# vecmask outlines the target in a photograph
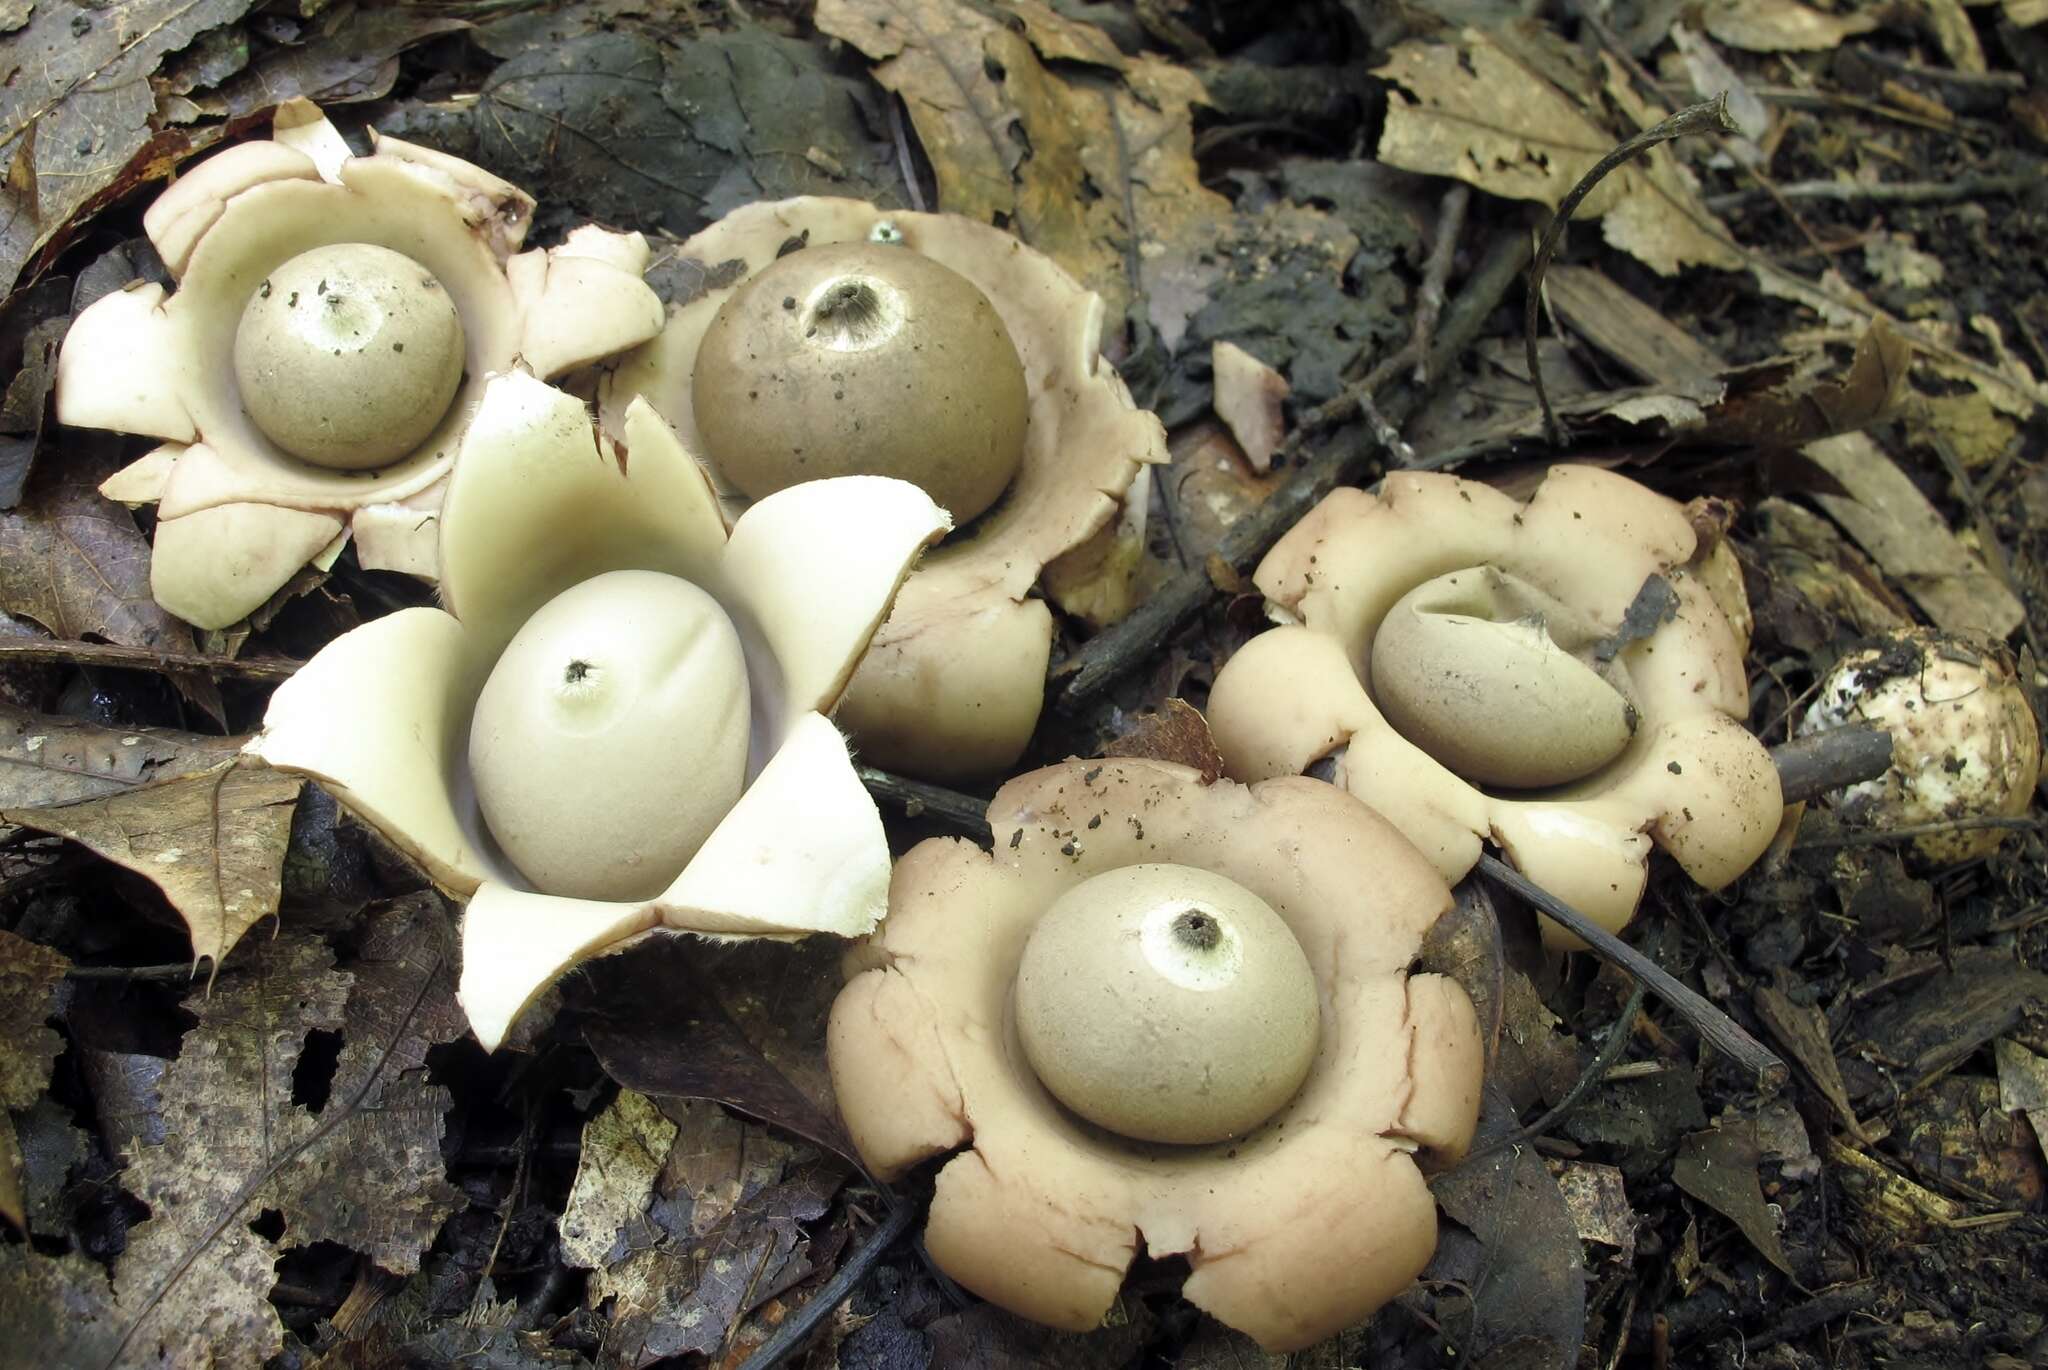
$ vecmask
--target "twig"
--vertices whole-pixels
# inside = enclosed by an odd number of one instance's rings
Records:
[[[905,124],[901,96],[891,96],[889,100],[890,131],[910,208],[915,212],[925,212],[927,206],[916,171]]]
[[[1962,831],[1993,829],[2020,831],[2036,831],[2048,826],[2048,819],[2025,817],[1981,816],[1878,829],[1839,832],[1802,837],[1792,845],[1798,849],[1824,849],[1876,845]]]
[[[197,960],[192,962],[139,966],[69,966],[64,973],[66,978],[84,980],[168,981],[196,979],[197,975]]]
[[[1150,657],[1164,638],[1208,601],[1215,589],[1204,564],[1172,577],[1128,617],[1089,640],[1055,670],[1065,680],[1053,696],[1054,707],[1069,713],[1087,704],[1128,671]],[[1291,472],[1258,509],[1228,528],[1216,550],[1216,556],[1238,573],[1246,573],[1274,542],[1338,484],[1356,478],[1382,449],[1377,439],[1339,441]],[[1475,337],[1528,258],[1528,236],[1518,228],[1497,236],[1484,259],[1444,314],[1429,371],[1439,379]],[[1395,422],[1405,422],[1421,405],[1425,393],[1420,387],[1404,387],[1382,407]]]
[[[1436,325],[1445,304],[1448,279],[1470,202],[1470,186],[1458,181],[1445,194],[1441,202],[1434,243],[1425,264],[1424,279],[1417,298],[1417,306],[1411,341],[1417,356],[1411,380],[1419,387],[1429,382],[1429,351]]]
[[[1987,175],[1936,182],[1919,181],[1866,184],[1832,181],[1807,181],[1776,186],[1776,198],[1786,201],[1823,201],[1864,204],[1934,203],[1973,200],[1987,196],[2022,196],[2033,178],[2016,175]],[[1710,211],[1721,213],[1768,194],[1766,188],[1758,187],[1710,197],[1705,202]]]
[[[1638,978],[1619,1016],[1609,1029],[1595,1057],[1561,1099],[1540,1117],[1468,1153],[1460,1164],[1467,1164],[1512,1146],[1516,1146],[1547,1133],[1574,1109],[1592,1089],[1604,1081],[1625,1050],[1636,1019],[1643,1009],[1648,993],[1646,982]]]
[[[1889,732],[1868,726],[1858,725],[1831,729],[1787,742],[1771,749],[1770,756],[1778,772],[1785,804],[1797,803],[1843,787],[1882,776],[1891,764],[1892,742]]]
[[[1585,915],[1494,856],[1482,854],[1477,867],[1510,889],[1585,942],[1592,951],[1646,985],[1737,1066],[1755,1075],[1759,1089],[1776,1090],[1788,1078],[1784,1063],[1713,1004],[1672,977],[1652,961]]]
[[[874,797],[899,804],[908,818],[930,817],[986,845],[993,840],[986,816],[987,800],[935,785],[899,776],[867,766],[858,766],[857,770],[864,785]]]
[[[1541,290],[1546,269],[1574,212],[1593,187],[1615,169],[1658,144],[1694,133],[1736,133],[1739,129],[1727,112],[1725,91],[1713,99],[1686,108],[1618,145],[1598,162],[1566,196],[1557,209],[1533,256],[1525,309],[1525,339],[1527,361],[1553,446],[1564,446],[1564,430],[1556,416],[1543,381],[1537,348]]]
[[[809,1300],[782,1323],[742,1365],[741,1370],[772,1370],[804,1345],[833,1310],[843,1303],[887,1251],[907,1232],[917,1218],[917,1205],[893,1197],[889,1210],[867,1241],[842,1264],[829,1281]]]
[[[194,653],[173,652],[70,640],[0,641],[0,667],[12,663],[61,664],[158,671],[201,671],[212,675],[281,682],[295,674],[300,662],[256,659],[240,660]]]

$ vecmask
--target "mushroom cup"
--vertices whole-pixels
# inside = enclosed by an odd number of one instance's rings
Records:
[[[998,1305],[1057,1328],[1096,1328],[1138,1252],[1187,1258],[1186,1298],[1274,1351],[1304,1347],[1363,1320],[1412,1281],[1435,1248],[1436,1213],[1418,1161],[1462,1156],[1477,1122],[1482,1044],[1471,1001],[1453,980],[1410,972],[1426,931],[1453,902],[1444,880],[1388,822],[1337,789],[1303,778],[1205,784],[1197,771],[1171,762],[1130,759],[1065,763],[1012,779],[990,803],[993,852],[956,839],[926,840],[897,863],[884,927],[854,951],[828,1026],[829,1062],[840,1109],[865,1162],[884,1179],[944,1155],[925,1239],[933,1259],[953,1278]],[[1191,871],[1197,879],[1162,896],[1168,922],[1125,937],[1106,927],[1099,957],[1063,959],[1065,976],[1138,975],[1147,962],[1193,994],[1192,1056],[1143,1021],[1126,994],[1095,992],[1101,1020],[1063,1025],[1084,1056],[1130,1062],[1123,1089],[1144,1114],[1160,1091],[1184,1088],[1189,1111],[1241,1063],[1226,1060],[1241,1025],[1208,1013],[1208,999],[1229,1000],[1236,959],[1206,960],[1213,936],[1158,959],[1152,934],[1214,907],[1218,883],[1276,915],[1305,961],[1319,1027],[1300,1087],[1266,1116],[1199,1145],[1140,1141],[1083,1119],[1033,1069],[1043,1047],[1019,1036],[1040,1011],[1020,1000],[1053,923],[1108,889],[1106,914],[1118,918],[1122,880]],[[1255,1057],[1270,1038],[1252,1030]],[[1049,945],[1072,945],[1062,925]]]
[[[648,398],[707,464],[729,508],[744,504],[738,482],[718,470],[705,434],[707,408],[744,409],[748,394],[697,394],[699,353],[722,308],[754,277],[798,249],[872,242],[929,258],[969,281],[991,303],[1023,366],[1026,412],[1021,461],[994,506],[922,560],[847,693],[839,717],[874,764],[935,780],[1000,774],[1023,753],[1040,713],[1055,624],[1046,599],[1092,626],[1114,621],[1130,609],[1131,577],[1142,549],[1148,482],[1136,479],[1145,465],[1167,460],[1163,429],[1154,415],[1135,408],[1116,370],[1100,356],[1103,304],[1050,259],[999,230],[955,215],[887,211],[847,199],[805,197],[738,209],[681,245],[680,257],[701,270],[700,292],[674,302],[660,336],[629,355],[608,378],[608,413],[635,395]],[[808,307],[792,295],[791,311]]]
[[[1684,507],[1624,477],[1589,467],[1555,466],[1525,503],[1484,484],[1433,473],[1391,474],[1376,493],[1339,488],[1275,545],[1254,576],[1279,626],[1251,640],[1219,672],[1206,710],[1229,776],[1248,782],[1301,773],[1323,761],[1335,782],[1384,814],[1455,884],[1491,839],[1523,873],[1615,931],[1634,916],[1654,843],[1708,889],[1729,884],[1762,854],[1783,816],[1782,789],[1767,751],[1746,728],[1746,601],[1725,542],[1704,543]],[[1571,950],[1580,942],[1545,919],[1546,941]]]
[[[490,379],[464,432],[448,483],[438,566],[446,609],[407,608],[339,636],[277,690],[250,752],[274,766],[315,777],[456,897],[466,898],[460,997],[479,1040],[493,1049],[532,998],[575,962],[659,930],[723,937],[867,933],[885,910],[890,860],[880,817],[853,768],[844,738],[827,718],[920,549],[944,535],[947,516],[906,482],[857,476],[793,487],[756,504],[728,531],[702,470],[646,402],[628,408],[617,440],[598,435],[581,400],[516,371]],[[584,880],[612,889],[613,868],[631,868],[632,897],[573,897],[555,883],[549,856],[512,855],[491,787],[508,784],[513,807],[527,803],[577,835]],[[723,669],[679,649],[634,676],[675,621],[665,598],[651,617],[613,586],[667,585],[737,650]],[[478,703],[511,670],[536,702],[511,739],[509,782],[475,764],[491,739]],[[711,786],[711,751],[731,751],[733,772],[693,850],[672,850],[666,785]],[[574,608],[568,645],[532,637],[551,604]],[[710,683],[695,699],[663,696],[662,685],[702,677]],[[526,675],[528,658],[552,649],[563,656]]]
[[[651,256],[644,237],[583,227],[554,249],[520,252],[535,204],[523,191],[460,159],[390,138],[376,138],[374,155],[357,157],[315,107],[297,99],[279,107],[271,139],[237,143],[189,169],[145,212],[144,226],[178,289],[141,282],[97,300],[74,320],[59,357],[55,402],[61,422],[152,436],[165,442],[102,485],[110,499],[158,506],[151,589],[163,607],[203,628],[225,627],[257,609],[309,562],[326,566],[352,536],[363,566],[431,576],[446,474],[489,375],[516,369],[550,379],[651,338],[661,326],[661,302],[640,277]],[[382,261],[330,274],[325,254],[350,251]],[[438,329],[407,328],[424,310],[437,316]]]

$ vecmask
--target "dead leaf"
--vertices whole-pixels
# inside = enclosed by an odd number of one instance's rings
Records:
[[[276,913],[293,809],[305,779],[239,758],[210,770],[56,807],[0,810],[0,820],[71,839],[156,884],[188,925],[195,958],[219,962],[253,924]]]
[[[1717,40],[1749,52],[1830,51],[1848,37],[1870,31],[1878,24],[1877,14],[1859,11],[1843,15],[1826,14],[1793,0],[1717,0],[1703,11],[1704,28]]]
[[[1853,1108],[1830,1042],[1829,1028],[1824,1014],[1815,1005],[1798,1003],[1776,986],[1764,985],[1756,989],[1755,1004],[1759,1018],[1836,1113],[1846,1131],[1861,1143],[1871,1140]]]
[[[1579,181],[1620,141],[1588,117],[1564,92],[1521,63],[1489,33],[1466,28],[1454,43],[1408,42],[1394,49],[1378,73],[1392,85],[1379,160],[1407,170],[1461,179],[1493,194],[1538,202],[1555,209]],[[1577,212],[1601,220],[1606,240],[1666,275],[1693,264],[1735,269],[1743,264],[1724,227],[1703,205],[1687,174],[1662,146],[1613,171],[1590,192]],[[1663,113],[1632,108],[1626,80],[1611,81],[1609,90],[1642,127]]]
[[[1758,1252],[1785,1274],[1793,1274],[1778,1231],[1777,1221],[1765,1203],[1757,1173],[1760,1150],[1753,1121],[1730,1118],[1712,1128],[1685,1137],[1672,1169],[1672,1179],[1680,1188],[1734,1223]]]
[[[887,136],[888,115],[870,84],[842,70],[815,44],[749,27],[736,32],[701,34],[688,43],[665,43],[630,32],[581,33],[518,51],[488,76],[476,102],[456,117],[413,106],[379,127],[456,149],[525,187],[542,201],[605,221],[686,236],[739,204],[808,194],[843,196],[902,204],[902,178]]]
[[[28,1109],[41,1096],[49,1082],[51,1068],[64,1045],[62,1037],[44,1023],[56,1008],[56,994],[70,963],[62,954],[0,929],[0,1214],[18,1229],[27,1228],[27,1199],[13,1113]]]
[[[1231,211],[1228,201],[1201,185],[1193,154],[1192,107],[1204,98],[1200,81],[1186,70],[1152,57],[1123,58],[1098,79],[1063,79],[1040,58],[1067,59],[1087,26],[1070,19],[1055,29],[1026,17],[1024,34],[958,0],[820,0],[815,22],[877,62],[875,79],[903,98],[938,183],[940,208],[1006,227],[1105,297],[1111,317],[1120,318],[1140,294],[1152,304],[1152,324],[1171,350],[1203,296],[1202,283],[1222,273],[1208,258]],[[1114,48],[1104,36],[1087,42],[1099,56]]]
[[[643,1096],[623,1094],[611,1122],[595,1134],[600,1153],[583,1157],[577,1193],[587,1201],[564,1215],[563,1232],[579,1229],[578,1250],[605,1252],[590,1277],[587,1298],[593,1309],[610,1301],[606,1344],[615,1364],[635,1369],[672,1356],[719,1353],[747,1312],[813,1273],[803,1226],[823,1216],[848,1173],[837,1161],[820,1162],[808,1147],[783,1141],[760,1125],[733,1118],[711,1102],[663,1101],[667,1126]],[[597,1197],[607,1178],[583,1185],[586,1167],[603,1177],[616,1169],[625,1193],[615,1199]]]
[[[41,0],[23,31],[9,40],[11,78],[0,101],[0,157],[12,165],[32,131],[34,195],[16,188],[13,176],[0,202],[0,282],[12,283],[32,257],[97,196],[119,181],[152,140],[156,98],[148,81],[166,54],[180,51],[204,32],[241,19],[252,0],[139,0],[112,10],[59,0]]]
[[[1871,1010],[1857,1025],[1862,1050],[1893,1069],[1900,1090],[1927,1082],[1952,1069],[1988,1043],[2013,1031],[2026,1014],[2048,1008],[2048,975],[2018,963],[2008,950],[1988,946],[1958,949],[1949,966],[1891,1002]]]
[[[840,948],[825,938],[793,945],[761,942],[711,947],[677,938],[661,938],[625,957],[591,963],[575,986],[589,984],[596,1013],[585,1028],[585,1038],[611,1079],[666,1106],[672,1100],[709,1099],[794,1133],[858,1165],[857,1157],[837,1118],[824,1052],[824,1022],[841,980],[837,966]]]
[[[1852,432],[1806,444],[1801,452],[1843,486],[1844,495],[1816,494],[1814,500],[1940,628],[2002,641],[2026,618],[2022,604],[1955,535],[1942,515],[1881,448],[1865,434]]]
[[[1615,1167],[1588,1162],[1554,1161],[1549,1165],[1580,1239],[1614,1248],[1622,1265],[1630,1265],[1633,1260],[1639,1219],[1627,1201],[1623,1174]]]
[[[371,926],[354,973],[334,968],[332,954],[319,940],[290,934],[256,944],[224,971],[212,993],[189,1001],[198,1021],[161,1078],[164,1141],[140,1147],[121,1182],[150,1208],[150,1218],[132,1228],[110,1285],[102,1268],[75,1255],[51,1260],[32,1253],[0,1268],[0,1318],[26,1334],[14,1344],[46,1363],[257,1366],[283,1346],[282,1330],[268,1298],[281,1248],[329,1240],[356,1248],[387,1270],[409,1273],[461,1197],[444,1177],[439,1144],[449,1096],[412,1065],[459,1023],[445,917],[435,901],[394,905]],[[317,1082],[296,1078],[309,1032],[338,1032],[344,1041],[331,1079]],[[293,1103],[295,1089],[314,1094],[307,1104]]]
[[[924,1329],[931,1343],[931,1366],[972,1366],[979,1370],[1117,1370],[1141,1362],[1156,1323],[1144,1303],[1133,1297],[1120,1297],[1103,1326],[1087,1333],[1060,1332],[1025,1320],[992,1305],[981,1304],[935,1320]]]
[[[1102,757],[1131,757],[1172,762],[1198,770],[1203,784],[1213,784],[1222,774],[1224,764],[1202,713],[1177,696],[1162,700],[1157,711],[1139,715],[1128,730],[1102,748]]]
[[[1508,1145],[1432,1178],[1430,1189],[1453,1224],[1442,1227],[1436,1253],[1421,1280],[1437,1287],[1436,1316],[1463,1355],[1479,1366],[1498,1356],[1502,1365],[1573,1365],[1587,1320],[1583,1254],[1575,1224],[1555,1181],[1534,1148]],[[1514,1130],[1519,1122],[1498,1089],[1487,1085],[1475,1149]]]
[[[1894,1141],[1911,1171],[1953,1193],[1959,1193],[2000,1208],[2027,1210],[2037,1207],[2048,1192],[2048,1179],[2032,1127],[2001,1108],[1999,1083],[1989,1077],[1952,1075],[1901,1101]]]
[[[469,21],[410,6],[376,7],[347,6],[325,9],[316,18],[317,29],[302,42],[272,49],[215,89],[190,92],[197,113],[216,119],[246,119],[293,98],[307,98],[325,106],[381,98],[388,93],[397,74],[396,56],[415,45],[441,35],[471,28]]]
[[[2033,1126],[2036,1147],[2048,1158],[2048,1058],[2037,1055],[2013,1040],[2001,1037],[1994,1044],[2000,1092],[2000,1107],[2011,1113],[2023,1113]]]
[[[1610,358],[1646,381],[1693,390],[1718,383],[1726,363],[1688,331],[1673,323],[1604,274],[1590,267],[1553,264],[1545,275],[1545,297],[1562,320]]]
[[[626,1228],[646,1212],[656,1180],[668,1160],[678,1130],[647,1097],[625,1088],[610,1104],[583,1127],[577,1172],[558,1224],[563,1258],[567,1264],[587,1269],[604,1267],[627,1256]]]
[[[1285,435],[1284,403],[1291,389],[1278,372],[1232,342],[1218,341],[1212,347],[1213,407],[1235,437],[1254,471],[1266,473]]]
[[[165,729],[112,729],[79,720],[39,714],[0,704],[0,809],[52,807],[99,798],[224,765],[236,758],[247,737],[224,738]]]

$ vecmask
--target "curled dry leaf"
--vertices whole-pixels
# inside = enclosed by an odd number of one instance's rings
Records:
[[[39,809],[106,797],[142,786],[208,770],[233,761],[245,739],[149,728],[111,729],[80,720],[39,714],[0,704],[0,809]]]
[[[0,820],[64,837],[156,883],[189,927],[195,957],[219,961],[253,924],[276,913],[294,806],[305,779],[238,758],[197,773],[58,806],[0,810]]]

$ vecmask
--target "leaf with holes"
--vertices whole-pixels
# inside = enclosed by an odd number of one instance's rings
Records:
[[[449,1096],[419,1068],[429,1047],[460,1033],[447,915],[436,896],[401,900],[375,916],[356,961],[342,970],[319,939],[285,934],[252,947],[222,972],[211,994],[196,991],[188,1005],[198,1020],[161,1078],[164,1136],[156,1145],[139,1145],[121,1183],[151,1209],[149,1219],[133,1227],[109,1285],[104,1270],[77,1255],[54,1259],[26,1250],[0,1263],[0,1322],[11,1329],[10,1351],[48,1364],[255,1367],[283,1348],[282,1328],[268,1299],[282,1249],[328,1240],[356,1249],[385,1270],[409,1274],[461,1197],[445,1177],[439,1146]]]
[[[239,758],[201,772],[60,806],[0,811],[0,820],[71,839],[156,884],[188,925],[195,957],[218,962],[253,924],[276,913],[294,805],[305,780]]]

